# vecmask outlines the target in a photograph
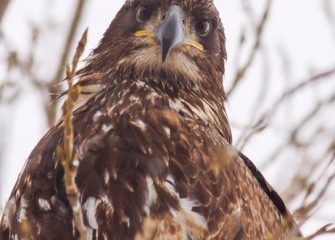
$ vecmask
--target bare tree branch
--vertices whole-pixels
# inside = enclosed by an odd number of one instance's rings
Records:
[[[235,76],[231,87],[227,92],[227,96],[229,97],[234,90],[238,85],[251,65],[252,64],[257,52],[259,49],[261,45],[261,41],[265,26],[267,22],[272,4],[272,0],[268,0],[261,19],[256,30],[256,38],[254,43],[250,54],[244,66],[237,70],[237,72]]]
[[[77,155],[74,151],[74,143],[73,122],[72,124],[73,116],[73,109],[74,105],[78,98],[80,93],[80,86],[74,87],[73,84],[73,80],[75,76],[77,66],[79,59],[83,52],[87,41],[87,29],[83,35],[79,43],[75,54],[72,63],[72,70],[68,64],[66,74],[68,85],[68,95],[66,100],[63,105],[63,114],[64,136],[64,146],[57,146],[57,154],[60,159],[64,169],[64,181],[66,189],[67,196],[71,205],[74,218],[75,227],[79,231],[81,240],[88,240],[88,236],[86,227],[83,220],[82,210],[80,200],[80,194],[77,186],[75,180],[75,178],[79,164],[79,160]]]
[[[335,66],[334,68],[316,75],[307,80],[303,81],[294,87],[287,91],[283,93],[281,97],[274,103],[272,108],[270,110],[270,116],[272,116],[274,112],[278,109],[278,107],[285,99],[294,94],[301,89],[315,82],[326,79],[331,76],[335,75]]]
[[[285,149],[290,148],[288,147],[293,145],[293,146],[299,142],[298,139],[297,141],[298,136],[304,127],[311,121],[317,117],[319,112],[326,106],[335,102],[335,93],[328,98],[316,104],[316,106],[312,109],[303,117],[301,119],[292,129],[292,130],[289,136],[289,140],[277,147],[268,158],[263,161],[260,167],[262,169],[264,169],[275,163],[274,162],[279,158],[279,155],[283,153]]]
[[[241,144],[242,148],[244,146],[246,142],[250,141],[254,134],[258,133],[262,131],[267,128],[267,127],[270,123],[272,118],[279,107],[284,101],[287,98],[291,96],[303,88],[315,82],[326,79],[331,76],[335,74],[335,68],[316,75],[300,83],[287,91],[284,92],[274,103],[270,109],[259,117],[255,124],[251,127],[249,132],[243,140]]]
[[[0,0],[0,24],[1,24],[3,17],[4,16],[10,2],[10,0]]]
[[[304,239],[309,240],[310,240],[314,239],[319,236],[331,233],[335,233],[335,225],[333,224],[326,224],[326,225],[317,230],[317,231],[309,236],[308,236]]]
[[[300,218],[301,224],[308,219],[324,197],[328,190],[332,182],[335,178],[335,171],[333,171],[331,175],[327,178],[325,183],[322,185],[320,190],[319,191],[317,187],[318,185],[324,177],[325,175],[331,168],[335,161],[335,152],[334,150],[331,159],[327,165],[319,176],[319,178],[308,185],[305,189],[306,189],[306,193],[303,202],[299,208],[295,211],[294,215],[298,217],[299,220]],[[311,201],[307,201],[312,195],[313,193],[317,192],[318,190],[318,192],[314,198],[313,196]]]
[[[61,91],[59,83],[62,79],[63,74],[70,51],[73,44],[75,35],[77,31],[82,15],[85,5],[89,2],[86,0],[78,0],[77,6],[75,11],[71,25],[65,43],[64,49],[54,77],[48,85],[48,92],[51,93],[50,100],[49,102],[45,104],[45,109],[47,113],[48,125],[53,126],[56,120],[56,107],[55,100],[56,98],[55,93],[59,93]]]

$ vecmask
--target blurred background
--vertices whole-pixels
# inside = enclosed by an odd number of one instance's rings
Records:
[[[224,85],[229,97],[227,108],[232,127],[235,146],[246,154],[256,165],[283,198],[301,226],[303,233],[311,239],[335,239],[334,225],[325,225],[335,223],[335,185],[333,181],[335,174],[335,0],[215,0],[225,27],[227,42],[228,57]],[[53,94],[65,89],[59,83],[64,76],[64,66],[72,56],[78,41],[85,28],[89,28],[88,41],[84,56],[87,57],[92,49],[98,44],[101,37],[116,13],[123,4],[122,0],[0,0],[0,216],[14,184],[28,156],[39,140],[60,116],[60,103],[55,103]]]

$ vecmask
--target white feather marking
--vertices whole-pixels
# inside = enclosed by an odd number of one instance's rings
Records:
[[[86,217],[90,227],[93,229],[97,229],[98,228],[98,224],[96,218],[96,211],[98,206],[101,202],[101,200],[93,197],[89,197],[83,205],[83,208],[86,213]]]
[[[109,174],[107,170],[105,170],[104,175],[104,180],[105,184],[108,184],[110,178]]]
[[[204,109],[203,110],[206,114],[208,119],[210,119],[208,120],[214,123],[218,123],[217,124],[219,123],[218,116],[215,111],[208,102],[207,102],[203,100],[200,101],[204,104],[203,105]]]
[[[109,239],[107,235],[105,234],[107,233],[102,233],[104,240],[108,240]]]
[[[184,236],[186,240],[188,235],[189,235],[189,231],[190,227],[196,225],[200,228],[204,230],[208,229],[207,223],[204,217],[201,215],[192,211],[193,206],[194,207],[198,205],[194,201],[187,198],[180,198],[178,197],[180,209],[176,210],[172,208],[170,208],[170,212],[175,220],[175,221],[180,223],[179,224],[183,232],[183,236]]]
[[[42,158],[41,154],[38,154],[37,159],[36,157],[36,162],[39,164],[41,162]]]
[[[136,81],[135,83],[138,88],[141,88],[145,86],[144,82],[140,81]]]
[[[169,99],[169,106],[177,112],[183,112],[186,116],[191,117],[195,115],[196,116],[200,119],[201,119],[207,123],[218,123],[219,121],[217,115],[207,102],[203,101],[202,100],[203,105],[203,109],[202,109],[197,106],[192,105],[184,101],[179,99],[175,99],[173,100]]]
[[[51,209],[51,207],[49,201],[45,199],[39,198],[38,200],[38,204],[41,210],[50,211]]]
[[[16,199],[20,198],[21,194],[19,189],[18,188],[15,192],[15,197]]]
[[[29,175],[24,179],[24,183],[28,185],[28,187],[31,187],[32,181],[31,180],[31,176]]]
[[[41,224],[39,223],[36,224],[36,229],[37,235],[40,235],[41,233]]]
[[[168,174],[167,179],[166,180],[171,184],[174,186],[175,182],[174,179],[171,174]]]
[[[105,134],[106,133],[112,129],[113,129],[113,125],[112,124],[108,125],[104,124],[102,126],[102,130]]]
[[[179,202],[180,210],[175,210],[171,208],[170,211],[176,221],[179,221],[183,229],[185,237],[187,234],[188,224],[191,222],[197,225],[203,229],[207,229],[208,228],[206,220],[203,216],[193,211],[192,212],[193,207],[197,207],[199,205],[194,200],[187,198],[181,198],[178,193],[177,195],[174,185],[175,187],[175,181],[172,175],[170,174],[169,174],[164,184],[171,193],[177,197]]]
[[[3,214],[3,220],[1,224],[5,227],[3,228],[10,228],[10,219],[12,219],[15,213],[17,208],[16,205],[16,199],[13,197],[7,202],[6,207]]]
[[[147,196],[146,201],[144,205],[144,209],[148,216],[150,213],[150,208],[157,200],[157,193],[154,184],[153,179],[150,177],[146,177],[147,187]]]
[[[153,99],[159,96],[155,91],[151,91],[148,95],[147,93],[146,99]]]
[[[207,229],[207,223],[205,218],[201,215],[200,214],[193,211],[192,210],[193,207],[197,207],[198,205],[195,201],[188,198],[179,198],[179,204],[182,210],[184,210],[186,214],[187,214],[191,217],[189,218],[192,219],[202,227],[206,229]]]
[[[172,195],[176,195],[176,192],[174,186],[174,182],[175,184],[173,177],[169,174],[167,177],[167,178],[164,184],[167,189]]]
[[[21,222],[25,220],[27,220],[27,210],[26,210],[28,206],[28,202],[26,198],[23,195],[20,200],[20,205],[18,211],[18,221]]]
[[[129,217],[124,217],[122,220],[122,221],[124,224],[125,222],[128,229],[130,225],[130,221]]]
[[[140,119],[138,119],[134,121],[131,121],[132,124],[138,127],[142,130],[145,131],[146,129],[146,124]]]
[[[88,239],[96,239],[98,238],[93,238],[93,229],[89,228],[87,228],[87,233],[88,237],[87,235]]]
[[[109,116],[113,116],[114,113],[115,115],[114,109],[116,108],[117,104],[114,105],[109,108],[108,107],[107,115]]]
[[[105,193],[104,195],[99,197],[102,201],[108,204],[110,204],[110,202],[107,195]]]
[[[98,111],[94,114],[93,119],[95,122],[99,117],[103,115],[101,111]]]
[[[201,109],[200,109],[197,107],[190,104],[187,106],[189,106],[194,114],[200,118],[198,119],[201,119],[208,123],[209,118],[205,112]]]
[[[151,156],[153,152],[152,150],[152,147],[150,147],[148,148],[148,152]]]
[[[169,127],[165,126],[163,128],[165,132],[169,139],[171,136],[171,131]]]
[[[131,95],[129,98],[130,101],[135,102],[136,102],[136,103],[141,101],[139,97],[135,95]]]
[[[169,104],[170,108],[174,109],[177,112],[184,111],[182,112],[187,112],[187,111],[184,105],[179,99],[175,99],[173,100],[169,99]]]

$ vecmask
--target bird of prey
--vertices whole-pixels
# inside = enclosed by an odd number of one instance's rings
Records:
[[[80,161],[75,179],[79,191],[83,217],[90,239],[108,239],[112,240],[135,239],[170,239],[183,240],[216,239],[237,240],[290,239],[299,232],[293,219],[281,199],[247,157],[233,148],[230,128],[224,106],[226,99],[223,84],[226,54],[224,28],[212,0],[127,0],[107,30],[98,46],[89,57],[86,64],[78,73],[78,83],[82,88],[82,102],[73,113],[74,147]],[[33,150],[9,198],[1,222],[0,239],[61,239],[66,240],[79,239],[79,232],[74,226],[73,213],[66,194],[63,177],[64,171],[56,151],[57,145],[63,142],[63,126],[61,121],[50,129]]]

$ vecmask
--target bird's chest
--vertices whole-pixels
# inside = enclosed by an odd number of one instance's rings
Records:
[[[201,210],[201,206],[210,204],[213,198],[212,193],[207,190],[213,188],[212,183],[208,178],[216,178],[215,174],[211,167],[211,153],[220,140],[218,136],[207,126],[186,119],[174,110],[162,105],[147,106],[142,109],[135,100],[132,104],[126,104],[126,109],[122,107],[123,103],[102,109],[93,116],[95,122],[87,135],[78,141],[79,155],[82,159],[78,171],[77,181],[80,190],[83,194],[83,203],[87,208],[87,217],[93,228],[99,227],[99,222],[106,222],[105,218],[116,228],[129,229],[125,232],[135,232],[141,228],[146,228],[146,224],[165,224],[167,229],[179,229],[181,236],[185,236],[188,228],[194,227],[200,236],[207,228],[206,213]],[[198,213],[193,210],[199,208]]]

